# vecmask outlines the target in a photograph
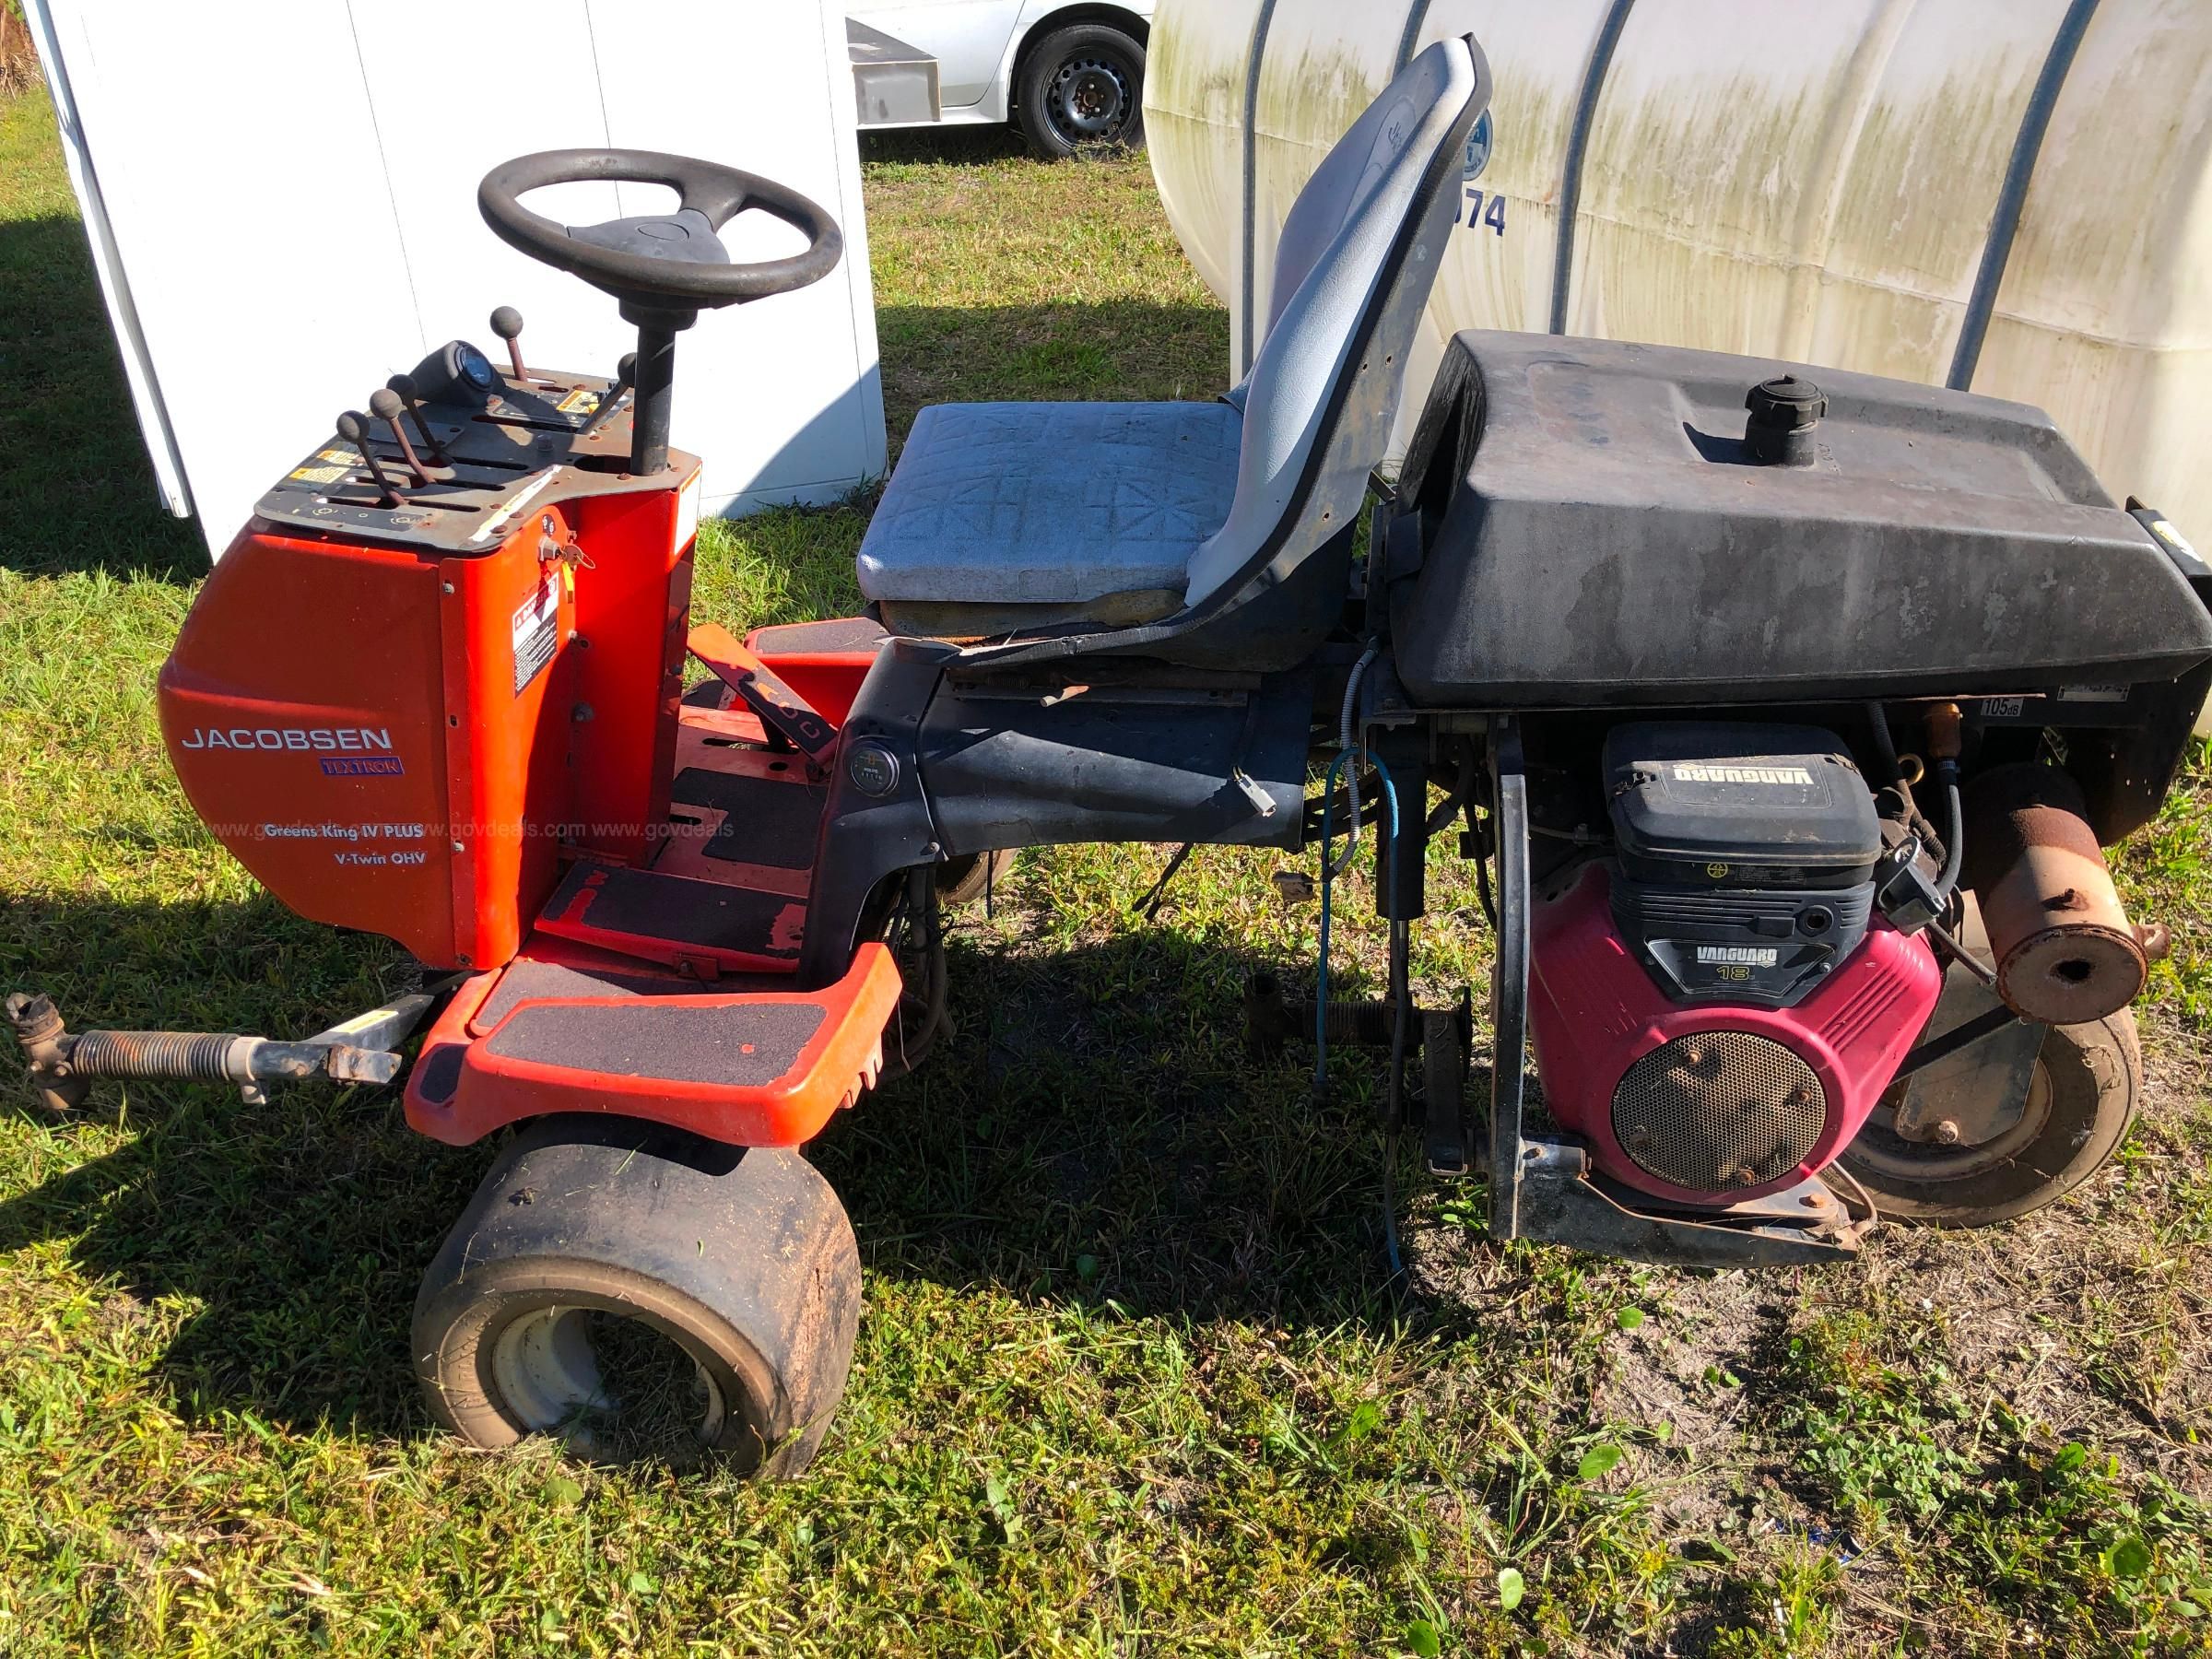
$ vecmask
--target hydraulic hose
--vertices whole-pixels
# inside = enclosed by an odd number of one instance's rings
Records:
[[[1947,904],[1958,887],[1964,852],[1963,815],[1959,763],[1961,747],[1962,713],[1955,701],[1936,704],[1927,714],[1928,747],[1936,777],[1946,790],[1947,815],[1945,864],[1936,887],[1940,902]]]
[[[1957,888],[1963,859],[1964,845],[1962,801],[1956,761],[1939,760],[1936,768],[1946,788],[1947,806],[1947,857],[1936,885],[1939,897],[1947,903]]]

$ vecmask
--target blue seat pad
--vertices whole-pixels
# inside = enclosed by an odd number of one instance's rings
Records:
[[[1241,417],[1224,403],[1077,403],[937,405],[921,411],[857,555],[859,586],[872,601],[982,604],[1079,604],[1126,592],[1184,589],[1191,555],[1226,520],[1236,483]]]

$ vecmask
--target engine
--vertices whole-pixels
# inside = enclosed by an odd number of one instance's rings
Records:
[[[1613,854],[1568,867],[1537,893],[1532,920],[1531,1033],[1548,1109],[1563,1129],[1586,1140],[1597,1170],[1630,1187],[1683,1205],[1719,1206],[1788,1188],[1829,1163],[1857,1133],[1934,1011],[1943,974],[1926,940],[1896,930],[1876,908],[1877,872],[1885,848],[1872,794],[1839,737],[1807,726],[1641,723],[1615,727],[1602,751]]]

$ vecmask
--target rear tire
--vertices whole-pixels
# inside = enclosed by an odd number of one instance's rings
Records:
[[[553,1432],[592,1462],[688,1465],[715,1457],[744,1472],[790,1477],[815,1455],[843,1388],[858,1324],[860,1265],[852,1228],[831,1188],[795,1150],[734,1148],[634,1120],[565,1116],[534,1124],[497,1159],[424,1277],[412,1326],[416,1369],[433,1416],[476,1447],[507,1447],[532,1432]]]
[[[1979,1226],[2012,1219],[2050,1204],[2084,1182],[2114,1154],[2133,1123],[2142,1089],[2142,1065],[2133,1012],[2124,1010],[2100,1021],[2050,1030],[2041,1049],[2017,1146],[2001,1136],[1994,1148],[1908,1142],[1871,1121],[1839,1159],[1844,1170],[1867,1189],[1884,1216],[1929,1224]]]
[[[1146,49],[1123,30],[1104,24],[1082,23],[1053,30],[1031,45],[1023,54],[1015,86],[1016,120],[1036,155],[1048,159],[1065,159],[1095,147],[1139,148],[1144,143],[1142,97]]]

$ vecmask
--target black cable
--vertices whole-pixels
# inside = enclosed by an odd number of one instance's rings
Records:
[[[1882,781],[1885,784],[1895,785],[1901,782],[1901,770],[1885,708],[1879,700],[1870,700],[1865,705],[1877,753],[1883,762],[1887,775]]]
[[[1474,861],[1478,900],[1487,923],[1494,933],[1497,927],[1497,914],[1492,897],[1488,877],[1488,854],[1479,853]]]
[[[1185,842],[1180,846],[1149,890],[1132,906],[1132,913],[1142,913],[1147,922],[1155,920],[1168,886],[1193,851],[1195,842]]]

